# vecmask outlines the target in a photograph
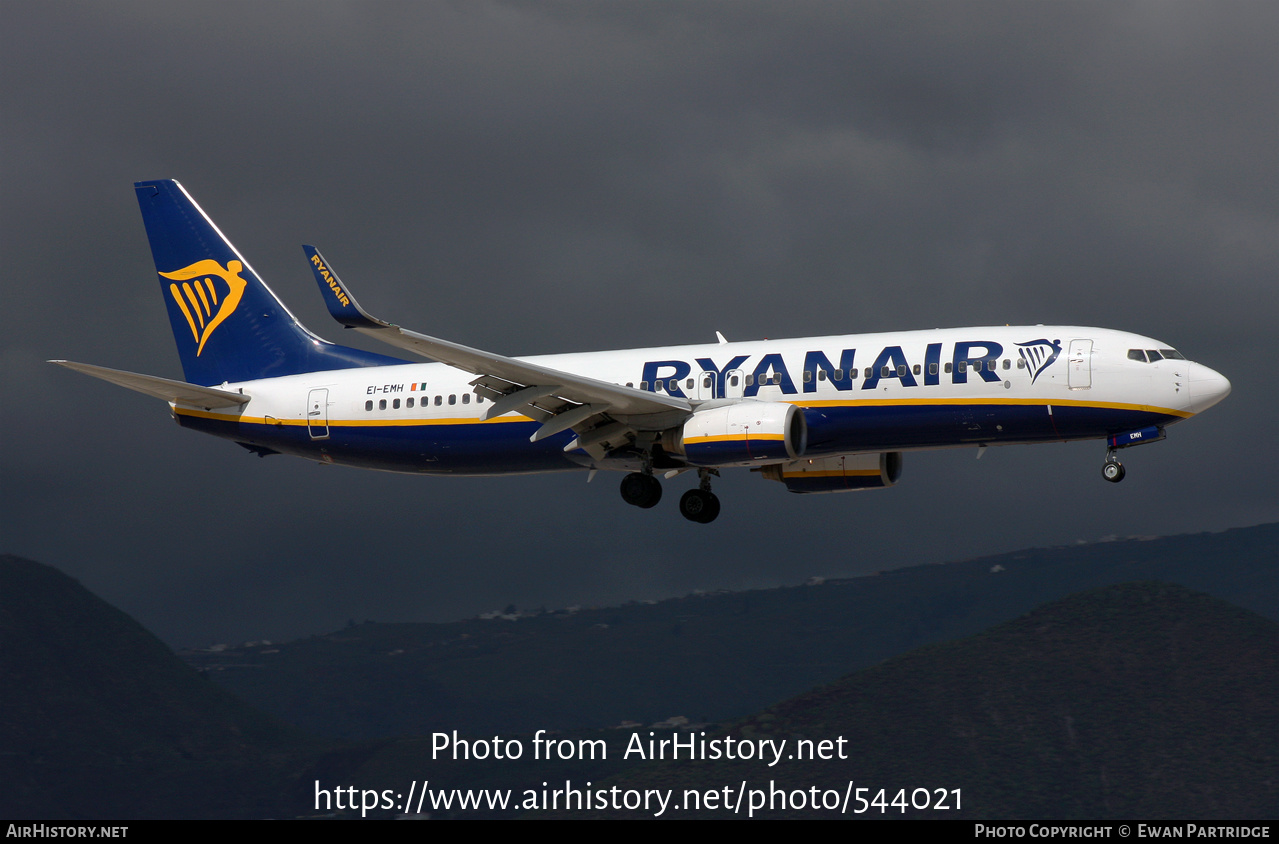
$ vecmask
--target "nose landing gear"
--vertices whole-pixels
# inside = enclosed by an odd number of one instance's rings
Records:
[[[1110,435],[1106,438],[1108,447],[1102,469],[1103,478],[1107,481],[1113,483],[1119,483],[1124,479],[1126,471],[1116,456],[1118,449],[1160,441],[1164,439],[1166,435],[1164,428],[1157,426],[1150,426],[1145,428],[1132,430]]]
[[[1113,483],[1118,483],[1122,481],[1126,475],[1126,471],[1115,455],[1116,448],[1109,448],[1102,469],[1103,478],[1107,481]]]

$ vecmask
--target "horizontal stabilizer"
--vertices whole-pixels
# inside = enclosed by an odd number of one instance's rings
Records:
[[[51,360],[50,362],[135,391],[174,403],[210,408],[227,407],[246,404],[251,398],[240,393],[195,385],[184,382],[64,360]]]

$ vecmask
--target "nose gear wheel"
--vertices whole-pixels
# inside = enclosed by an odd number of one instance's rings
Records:
[[[1126,471],[1123,465],[1116,458],[1114,449],[1109,449],[1106,458],[1102,468],[1102,475],[1105,480],[1112,483],[1118,483],[1122,481],[1126,475]]]

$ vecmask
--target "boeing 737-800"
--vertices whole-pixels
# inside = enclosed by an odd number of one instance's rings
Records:
[[[903,451],[1104,438],[1107,444],[1102,476],[1115,483],[1125,477],[1117,450],[1164,439],[1166,427],[1221,402],[1231,388],[1226,378],[1155,339],[1115,330],[1072,326],[1005,326],[737,342],[588,353],[510,358],[408,330],[368,315],[315,247],[303,247],[329,311],[340,324],[432,363],[377,354],[326,342],[302,326],[180,185],[165,179],[135,186],[186,380],[178,381],[65,361],[58,364],[167,401],[178,424],[237,442],[257,455],[288,454],[326,463],[421,474],[481,475],[600,469],[626,472],[620,487],[625,502],[645,509],[659,503],[664,478],[695,471],[699,483],[680,498],[680,513],[694,522],[711,522],[720,510],[710,479],[726,468],[747,467],[797,493],[840,492],[892,486],[900,476]]]

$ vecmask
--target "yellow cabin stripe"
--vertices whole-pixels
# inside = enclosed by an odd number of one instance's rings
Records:
[[[522,416],[483,420],[476,418],[459,418],[437,419],[422,418],[412,419],[354,420],[328,420],[324,424],[331,426],[352,427],[392,427],[442,425],[469,425],[532,422],[530,418]],[[273,417],[240,416],[182,407],[177,407],[174,412],[179,415],[250,424],[262,424],[276,426],[308,426],[311,422],[305,418],[288,419]],[[317,422],[316,427],[323,427]]]
[[[1155,406],[1135,404],[1076,400],[1042,400],[1006,398],[983,399],[937,398],[933,399],[880,399],[793,401],[787,403],[806,408],[840,407],[947,406],[968,405],[973,406],[994,405],[1076,407],[1138,411],[1187,418],[1194,416],[1191,412]],[[535,421],[525,416],[504,416],[488,420],[481,420],[476,417],[434,418],[357,419],[351,420],[330,419],[326,424],[344,427],[403,427],[437,425],[466,425],[528,422]],[[181,415],[251,424],[307,426],[309,421],[304,418],[289,419],[231,415],[178,406],[174,411]],[[740,435],[722,435],[688,438],[684,442],[691,444],[721,441],[770,440],[785,440],[785,434],[762,434]]]

